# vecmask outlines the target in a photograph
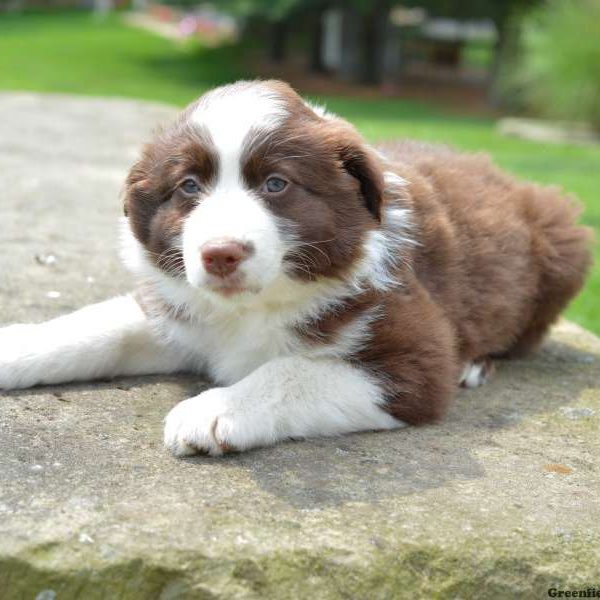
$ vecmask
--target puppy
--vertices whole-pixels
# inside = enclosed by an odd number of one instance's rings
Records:
[[[485,157],[458,154],[448,149],[403,142],[371,148],[348,123],[304,102],[287,84],[274,81],[240,82],[213,90],[185,109],[178,120],[149,143],[127,177],[125,189],[124,256],[137,281],[137,291],[41,324],[13,325],[0,330],[0,388],[8,389],[117,376],[190,371],[207,375],[216,386],[177,405],[166,417],[165,444],[177,455],[239,451],[288,439],[429,423],[440,417],[460,383],[470,388],[485,382],[491,357],[524,355],[537,347],[553,321],[582,286],[590,261],[588,231],[574,224],[578,209],[555,190],[519,182],[496,169]]]

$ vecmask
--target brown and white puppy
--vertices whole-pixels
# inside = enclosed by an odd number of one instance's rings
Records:
[[[582,286],[590,260],[587,230],[574,225],[577,209],[555,190],[516,181],[493,167],[485,157],[461,155],[445,149],[410,143],[389,144],[376,149],[368,146],[348,123],[308,105],[283,82],[242,82],[214,90],[187,108],[176,123],[148,145],[126,180],[125,256],[139,283],[136,294],[114,299],[40,325],[16,325],[0,330],[0,388],[14,388],[119,375],[189,371],[207,374],[217,386],[177,405],[166,418],[165,443],[177,455],[203,451],[216,455],[230,449],[242,450],[291,438],[390,428],[433,421],[441,415],[460,382],[470,387],[483,382],[491,356],[521,355],[535,348],[559,313]]]

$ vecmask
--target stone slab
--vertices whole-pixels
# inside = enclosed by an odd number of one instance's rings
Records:
[[[147,377],[10,392],[0,396],[0,599],[9,600],[236,598],[545,598],[549,587],[572,589],[600,584],[599,498],[600,340],[571,323],[560,324],[540,354],[530,360],[500,363],[492,383],[478,390],[461,392],[445,421],[436,426],[291,443],[222,458],[173,458],[161,445],[163,417],[174,404],[208,385],[193,377]],[[166,107],[128,101],[8,94],[0,96],[0,180],[2,191],[0,229],[0,323],[45,319],[127,290],[128,277],[119,265],[114,225],[120,214],[119,188],[141,141],[156,123],[174,114]]]

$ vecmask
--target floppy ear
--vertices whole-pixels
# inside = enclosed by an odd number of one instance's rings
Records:
[[[143,242],[147,239],[150,229],[150,224],[157,207],[160,203],[161,191],[156,189],[150,173],[152,163],[148,153],[144,152],[142,158],[132,166],[127,176],[122,194],[124,213],[129,219],[130,228],[138,239]]]
[[[339,151],[340,159],[345,170],[352,176],[360,182],[360,189],[366,206],[370,213],[379,221],[384,190],[384,179],[382,171],[371,151],[361,143],[353,141],[342,146]]]
[[[146,175],[146,171],[143,167],[143,161],[139,159],[131,168],[128,174],[122,191],[124,215],[128,216],[130,209],[130,205],[133,199],[132,196],[135,195],[135,186],[145,179]]]

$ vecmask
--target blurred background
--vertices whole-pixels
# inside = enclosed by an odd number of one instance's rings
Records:
[[[0,0],[0,89],[137,98],[183,106],[210,87],[241,78],[274,77],[287,80],[302,93],[353,122],[370,141],[407,137],[444,142],[464,150],[489,152],[497,163],[522,177],[559,186],[577,195],[585,206],[583,221],[600,230],[600,0],[347,0],[222,0],[209,3],[187,0]],[[600,335],[600,272],[596,267],[584,292],[569,309],[568,317]]]

